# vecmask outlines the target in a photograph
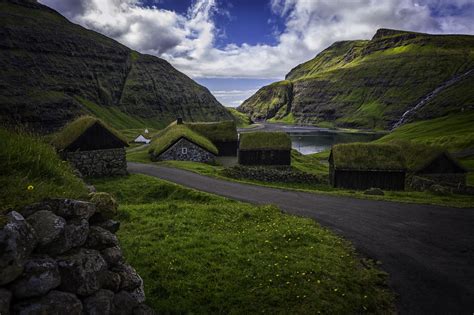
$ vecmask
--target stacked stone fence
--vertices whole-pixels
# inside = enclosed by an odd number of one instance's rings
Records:
[[[152,310],[144,304],[145,298],[142,279],[134,269],[124,261],[119,242],[115,234],[119,228],[119,223],[111,219],[100,210],[100,203],[96,203],[66,199],[50,199],[0,216],[0,314],[64,314],[69,315],[92,314],[153,314]]]

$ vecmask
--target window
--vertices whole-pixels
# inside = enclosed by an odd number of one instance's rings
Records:
[[[188,153],[188,149],[185,147],[183,147],[182,150],[182,154],[187,154]]]

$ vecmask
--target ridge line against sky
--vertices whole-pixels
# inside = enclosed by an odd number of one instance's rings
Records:
[[[158,56],[165,59],[178,69],[209,88],[222,104],[236,107],[260,87],[273,81],[282,79],[295,66],[310,59],[335,41],[361,39],[370,39],[379,27],[439,34],[455,33],[474,34],[474,1],[470,0],[238,0],[231,1],[216,0],[38,0],[42,3],[55,9],[72,21],[110,37],[137,51]]]

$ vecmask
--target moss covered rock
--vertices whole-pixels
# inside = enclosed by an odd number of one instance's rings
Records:
[[[90,193],[89,196],[91,202],[95,204],[96,208],[96,214],[93,216],[97,216],[104,220],[114,218],[117,213],[118,206],[117,202],[113,196],[107,193],[103,192],[97,192],[95,193]]]

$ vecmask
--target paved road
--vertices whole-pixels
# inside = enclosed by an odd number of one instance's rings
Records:
[[[137,163],[128,163],[128,168],[131,173],[140,173],[157,177],[189,187],[238,200],[259,204],[275,204],[288,213],[312,218],[351,241],[360,253],[382,262],[382,268],[390,274],[390,286],[399,296],[397,303],[400,314],[465,314],[470,315],[474,313],[474,208],[462,209],[424,205],[365,200],[330,196],[268,188],[220,180],[177,169]]]

